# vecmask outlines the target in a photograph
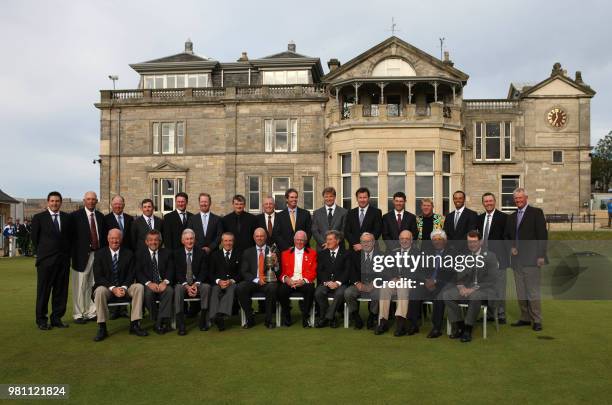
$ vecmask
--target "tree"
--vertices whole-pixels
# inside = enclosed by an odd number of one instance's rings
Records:
[[[604,193],[608,190],[612,181],[612,130],[605,136],[599,140],[592,154],[592,160],[591,171],[592,183],[599,182],[602,186]]]

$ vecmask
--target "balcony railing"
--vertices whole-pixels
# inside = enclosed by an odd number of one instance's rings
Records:
[[[364,105],[363,108],[363,116],[366,117],[378,117],[379,115],[379,106],[375,104],[371,104],[373,105]]]
[[[409,104],[405,105],[393,104],[363,105],[359,104],[355,105],[333,106],[329,117],[331,126],[349,124],[349,125],[360,124],[368,125],[374,123],[380,124],[385,122],[402,123],[428,124],[443,125],[453,125],[457,126],[461,125],[461,106],[452,104],[446,105],[440,102],[434,103],[422,105]]]
[[[466,110],[508,110],[517,109],[519,104],[518,100],[496,99],[473,99],[471,100],[464,100],[464,105]]]

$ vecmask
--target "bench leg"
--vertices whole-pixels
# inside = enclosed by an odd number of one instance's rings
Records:
[[[315,305],[314,302],[311,308],[310,317],[310,323],[313,328],[315,325]]]
[[[277,302],[276,305],[276,323],[277,327],[280,327],[281,325],[281,308],[280,303]]]
[[[348,306],[347,305],[345,301],[344,306],[344,328],[349,328],[349,323],[350,323]]]
[[[452,326],[450,321],[447,316],[447,335],[450,335],[452,332]]]
[[[483,339],[487,339],[487,314],[488,310],[487,306],[484,306],[483,309]]]
[[[240,312],[241,326],[244,326],[246,323],[246,316],[244,311],[241,306],[240,308]]]

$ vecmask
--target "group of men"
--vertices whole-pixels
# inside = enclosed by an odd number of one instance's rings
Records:
[[[336,191],[328,186],[323,191],[324,206],[312,213],[298,206],[298,191],[290,188],[285,194],[286,208],[277,211],[273,197],[264,198],[262,214],[254,215],[245,210],[245,198],[239,194],[232,198],[233,212],[221,217],[211,212],[212,196],[203,192],[198,197],[199,213],[187,212],[188,196],[182,192],[175,196],[175,210],[161,218],[154,215],[153,201],[147,198],[141,202],[142,215],[135,218],[124,212],[125,202],[122,196],[112,198],[110,214],[104,215],[96,209],[98,201],[95,192],[85,193],[83,208],[69,214],[60,211],[62,196],[57,192],[48,193],[48,210],[36,215],[32,222],[32,239],[38,250],[36,263],[38,274],[36,321],[40,330],[69,326],[61,321],[66,309],[69,268],[73,279],[73,318],[76,325],[95,320],[99,326],[94,340],[101,341],[108,337],[106,322],[110,318],[108,304],[131,302],[130,333],[140,336],[149,334],[140,325],[144,306],[155,322],[153,330],[159,334],[167,333],[174,317],[179,336],[187,334],[185,315],[199,316],[198,329],[205,331],[215,324],[221,332],[239,304],[247,316],[243,327],[248,329],[256,325],[251,299],[256,294],[263,298],[266,328],[275,328],[274,313],[279,302],[282,326],[291,326],[291,298],[298,298],[303,327],[338,327],[337,313],[347,305],[355,329],[363,329],[364,323],[359,311],[360,301],[369,297],[366,326],[380,336],[389,329],[391,308],[395,306],[395,336],[418,334],[423,302],[433,302],[431,338],[440,337],[445,308],[453,325],[452,337],[468,342],[482,302],[487,301],[499,318],[500,323],[505,323],[505,273],[510,265],[514,270],[521,317],[513,326],[531,325],[535,331],[542,328],[539,298],[539,269],[545,262],[547,233],[542,211],[528,204],[526,190],[519,188],[513,193],[517,211],[508,215],[496,209],[495,195],[487,192],[481,197],[485,212],[479,215],[465,206],[465,193],[457,190],[452,197],[456,209],[445,217],[435,213],[432,199],[424,199],[420,202],[422,214],[417,216],[405,210],[406,195],[399,191],[392,196],[394,209],[385,214],[370,204],[370,191],[360,187],[356,193],[357,207],[347,210],[336,204]],[[485,269],[459,272],[436,265],[412,275],[403,273],[403,269],[386,269],[381,276],[389,283],[410,275],[418,281],[416,288],[390,287],[378,288],[373,269],[376,257],[391,252],[407,255],[430,254],[436,256],[465,254],[485,256]],[[314,325],[309,321],[313,304],[318,316]],[[464,319],[459,303],[468,302],[468,310]],[[52,294],[52,311],[48,320],[46,307]],[[188,310],[183,301],[188,298],[197,302]],[[311,237],[316,247],[310,248]]]
[[[4,240],[3,245],[3,253],[6,258],[9,254],[10,242],[12,238],[16,243],[13,249],[18,249],[20,254],[26,256],[31,256],[31,226],[29,220],[25,219],[23,223],[20,223],[20,219],[15,219],[15,223],[10,216],[2,230],[2,235]]]

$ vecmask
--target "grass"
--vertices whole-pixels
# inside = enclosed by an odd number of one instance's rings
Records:
[[[549,404],[609,403],[612,395],[612,343],[612,323],[605,320],[612,309],[610,301],[547,301],[543,303],[544,331],[538,334],[528,329],[502,326],[498,334],[492,326],[487,341],[481,338],[481,328],[476,328],[472,344],[462,344],[444,337],[434,340],[425,339],[428,323],[416,336],[396,338],[389,334],[375,337],[371,331],[347,329],[304,330],[298,324],[289,328],[265,329],[261,322],[252,330],[241,330],[238,317],[232,318],[231,327],[223,333],[213,330],[203,333],[191,326],[188,336],[180,337],[174,333],[143,338],[127,335],[128,319],[109,322],[110,339],[94,344],[95,324],[75,325],[71,321],[68,329],[43,332],[36,329],[34,321],[35,273],[33,260],[26,258],[0,259],[0,309],[2,316],[0,362],[0,383],[43,384],[62,383],[71,385],[68,403],[91,404],[104,402],[138,404],[215,402],[274,403],[407,403],[429,404],[452,403],[488,404],[525,403]],[[510,300],[507,305],[510,320],[516,320],[517,304]],[[143,324],[150,329],[150,320]]]

